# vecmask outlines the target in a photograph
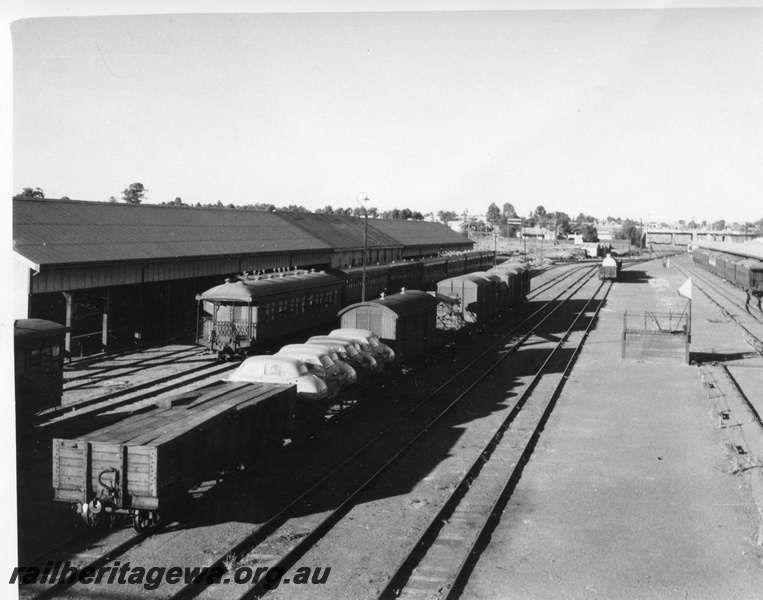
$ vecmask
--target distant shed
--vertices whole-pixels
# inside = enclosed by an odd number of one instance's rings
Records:
[[[432,349],[435,341],[437,310],[437,300],[428,293],[417,290],[409,290],[404,293],[394,294],[373,300],[351,305],[339,312],[342,328],[354,328],[370,330],[393,349],[403,363],[428,354]]]

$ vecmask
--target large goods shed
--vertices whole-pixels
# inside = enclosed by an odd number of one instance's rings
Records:
[[[37,317],[63,323],[69,328],[65,348],[70,355],[88,354],[133,343],[160,342],[195,330],[195,295],[220,282],[227,275],[248,272],[328,265],[331,259],[332,247],[275,213],[259,211],[18,198],[13,202],[14,272],[14,311],[17,318]]]
[[[240,273],[269,273],[299,268],[320,270],[339,265],[357,265],[364,262],[364,249],[368,249],[367,264],[402,262],[405,256],[469,249],[473,242],[436,223],[417,221],[391,223],[382,219],[365,219],[347,216],[238,209],[23,198],[13,198],[13,289],[15,318],[41,318],[65,324],[70,329],[66,336],[66,353],[71,356],[107,351],[134,344],[161,343],[195,333],[196,295]],[[406,285],[404,278],[397,289]]]
[[[459,252],[472,250],[474,242],[468,238],[454,231],[445,224],[428,221],[413,221],[393,219],[369,219],[369,228],[373,228],[400,242],[403,246],[402,258],[406,259],[433,256],[447,252]]]

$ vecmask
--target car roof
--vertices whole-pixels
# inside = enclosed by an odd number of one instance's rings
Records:
[[[379,337],[375,333],[369,330],[352,328],[340,328],[332,331],[330,335],[345,333],[352,335],[356,335],[364,337]]]
[[[311,344],[289,344],[280,349],[277,354],[294,354],[298,355],[300,354],[319,357],[327,354],[326,350],[321,348],[319,346]]]
[[[255,355],[247,358],[241,363],[240,367],[247,363],[264,362],[272,363],[276,362],[282,364],[293,366],[299,366],[299,364],[305,362],[296,357],[284,355]]]

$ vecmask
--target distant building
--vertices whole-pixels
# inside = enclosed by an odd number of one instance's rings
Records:
[[[521,239],[544,239],[553,241],[555,238],[555,232],[546,228],[524,227],[517,232],[517,236]]]

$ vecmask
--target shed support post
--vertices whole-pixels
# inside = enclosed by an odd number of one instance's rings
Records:
[[[111,295],[111,289],[109,286],[106,290],[102,318],[102,338],[101,342],[102,346],[102,351],[107,352],[109,351],[109,341],[108,337],[109,333],[110,301]]]
[[[168,281],[165,284],[165,291],[164,289],[165,299],[164,306],[165,312],[163,322],[164,325],[163,330],[164,342],[166,345],[169,341],[170,335],[170,327],[171,309],[172,303],[171,305],[172,282]]]
[[[66,301],[66,311],[65,324],[68,329],[65,334],[65,350],[67,357],[71,357],[71,339],[72,317],[72,294],[65,292],[61,292]]]
[[[143,282],[137,286],[135,308],[134,337],[135,345],[142,345],[143,313]]]

